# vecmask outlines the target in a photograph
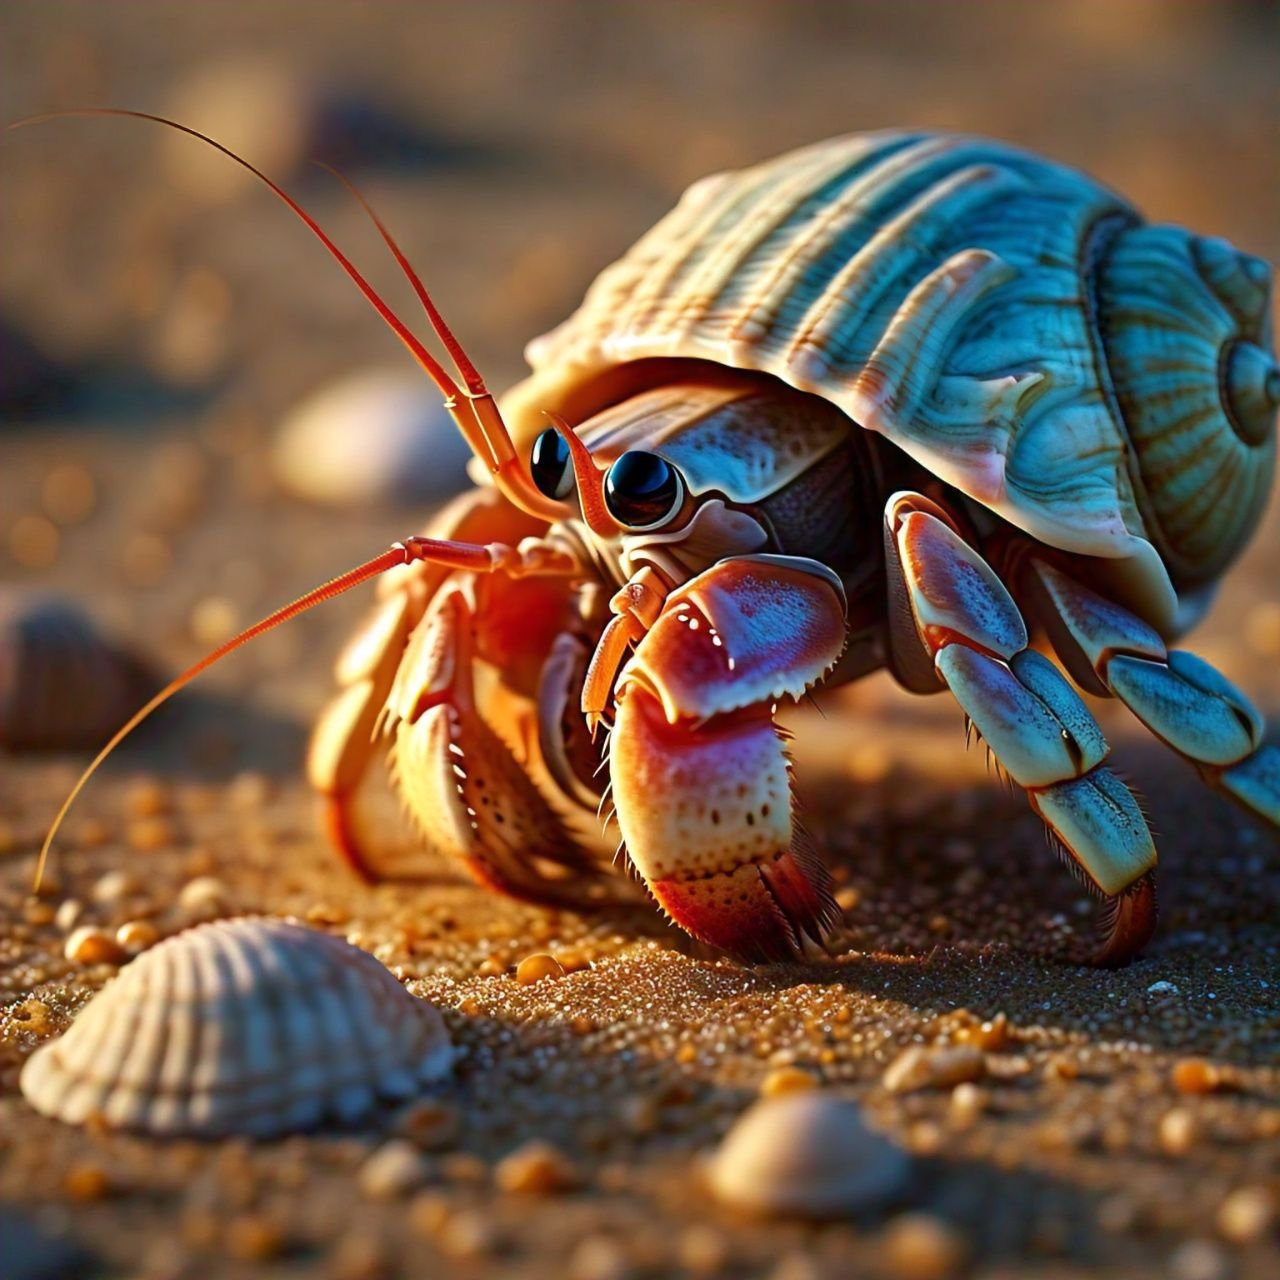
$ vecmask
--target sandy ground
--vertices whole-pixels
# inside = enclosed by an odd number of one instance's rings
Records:
[[[786,1280],[894,1272],[885,1216],[814,1226],[742,1220],[711,1202],[697,1165],[775,1067],[794,1062],[851,1098],[919,1160],[905,1208],[951,1228],[972,1276],[1274,1277],[1280,1270],[1274,1224],[1240,1230],[1239,1196],[1280,1196],[1280,857],[1275,839],[1226,805],[1110,707],[1099,710],[1121,768],[1144,792],[1161,845],[1163,921],[1147,957],[1121,973],[1097,974],[1042,958],[1051,941],[1088,920],[1024,804],[987,781],[946,699],[912,700],[876,677],[797,721],[800,782],[814,833],[836,866],[847,917],[828,963],[751,972],[697,956],[646,914],[583,919],[514,906],[456,882],[362,888],[334,863],[317,834],[299,760],[337,648],[366,601],[348,598],[299,620],[224,666],[120,753],[78,806],[46,897],[28,898],[35,846],[81,763],[79,755],[6,757],[0,778],[0,1275],[192,1276],[768,1276]],[[389,139],[357,121],[355,154],[332,124],[318,146],[351,164],[497,385],[518,376],[520,344],[563,315],[592,276],[700,174],[848,128],[913,122],[996,133],[1090,168],[1150,211],[1280,258],[1275,6],[1134,3],[967,7],[776,5],[205,6],[177,15],[154,6],[9,3],[0,14],[0,118],[86,101],[165,109],[212,59],[253,59],[324,85],[330,97],[380,103],[398,126]],[[40,397],[40,367],[0,405],[0,575],[64,592],[170,671],[201,655],[214,617],[247,621],[420,525],[424,512],[387,507],[335,514],[282,500],[268,477],[264,449],[283,411],[333,371],[397,358],[353,291],[265,194],[216,190],[141,125],[101,120],[44,126],[0,143],[0,323],[42,350],[68,394]],[[226,909],[292,913],[356,939],[442,1007],[465,1057],[443,1100],[457,1125],[427,1157],[425,1188],[388,1203],[360,1192],[357,1169],[399,1122],[267,1145],[162,1143],[67,1129],[31,1114],[15,1089],[20,1062],[115,971],[64,962],[58,905],[75,898],[104,926],[143,916],[176,928],[182,887],[200,875],[217,879]],[[1274,714],[1280,710],[1276,505],[1192,644]],[[977,1114],[960,1116],[946,1091],[891,1095],[883,1070],[904,1047],[951,1037],[979,1022],[1006,1015],[1009,1034],[989,1055]],[[553,1197],[506,1194],[495,1186],[495,1162],[532,1136],[552,1140],[578,1168],[580,1187]],[[297,149],[279,162],[317,216],[402,298],[358,215],[322,175],[289,171]],[[69,463],[90,473],[97,504],[81,524],[50,519],[50,475]],[[1171,1073],[1191,1056],[1212,1061],[1225,1086],[1203,1095],[1178,1092]],[[564,979],[521,987],[511,967],[542,950],[569,962]],[[137,881],[123,896],[96,902],[104,874],[125,867]],[[258,117],[249,130],[266,153],[285,123]]]

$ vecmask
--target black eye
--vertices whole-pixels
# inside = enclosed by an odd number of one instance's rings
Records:
[[[540,492],[552,499],[565,499],[573,492],[574,478],[568,445],[554,428],[547,428],[540,433],[533,445],[530,463],[532,479]]]
[[[621,523],[633,528],[643,529],[659,524],[673,514],[683,500],[683,486],[678,472],[658,455],[643,451],[628,451],[615,461],[608,472],[605,483],[605,500],[610,513]]]

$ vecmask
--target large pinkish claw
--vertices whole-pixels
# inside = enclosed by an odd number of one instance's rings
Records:
[[[745,962],[787,959],[804,952],[807,942],[820,943],[837,917],[827,869],[807,845],[793,820],[788,760],[768,707],[754,707],[699,724],[686,720],[669,723],[659,702],[644,687],[633,685],[621,697],[612,741],[611,770],[619,824],[630,858],[669,917],[689,933]]]

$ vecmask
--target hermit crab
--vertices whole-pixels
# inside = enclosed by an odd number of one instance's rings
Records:
[[[1123,199],[1083,175],[999,143],[945,134],[889,132],[845,136],[702,182],[591,287],[577,313],[527,349],[533,372],[498,405],[381,223],[458,375],[448,375],[288,196],[432,377],[475,454],[483,483],[442,512],[428,530],[274,615],[200,664],[318,600],[385,571],[378,607],[338,662],[339,691],[316,727],[308,767],[338,849],[367,877],[413,877],[425,868],[418,855],[384,850],[362,831],[357,802],[369,764],[383,756],[427,847],[459,859],[484,884],[531,900],[573,905],[599,898],[610,860],[580,818],[608,811],[622,859],[670,917],[692,935],[746,962],[789,957],[822,940],[835,915],[826,869],[798,823],[778,704],[883,667],[913,693],[947,691],[1040,816],[1069,864],[1105,903],[1095,963],[1121,964],[1141,949],[1155,927],[1154,846],[1139,804],[1107,763],[1109,746],[1077,690],[1118,699],[1216,786],[1270,823],[1280,825],[1280,756],[1250,701],[1200,658],[1169,647],[1208,607],[1216,582],[1255,529],[1272,481],[1280,374],[1271,351],[1269,268],[1224,242],[1145,222]]]

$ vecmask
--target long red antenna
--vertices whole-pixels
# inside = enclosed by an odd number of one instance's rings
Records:
[[[63,118],[107,116],[141,119],[160,124],[196,138],[220,152],[263,182],[317,237],[446,397],[457,396],[459,389],[441,365],[393,312],[364,277],[311,216],[277,184],[249,162],[212,138],[195,129],[159,115],[129,109],[95,107],[72,109],[35,115],[9,124],[8,131]]]
[[[542,495],[520,465],[502,419],[479,374],[382,223],[350,183],[346,183],[372,217],[424,303],[430,320],[468,386],[465,393],[304,208],[256,166],[204,133],[163,116],[131,109],[95,107],[72,109],[30,116],[6,126],[10,130],[64,118],[106,116],[140,119],[165,126],[204,142],[256,177],[301,220],[320,241],[441,391],[446,408],[470,446],[489,468],[499,489],[517,506],[531,515],[552,521],[565,517],[568,508]]]
[[[238,648],[311,607],[349,590],[387,570],[407,563],[414,557],[403,544],[395,544],[392,548],[371,560],[333,579],[273,613],[215,649],[160,690],[115,733],[84,771],[60,809],[42,844],[35,875],[35,890],[39,888],[52,844],[71,806],[100,765],[123,740],[158,708],[207,669]]]
[[[371,220],[416,293],[436,334],[449,353],[455,368],[465,384],[469,406],[479,432],[479,440],[468,437],[468,442],[489,468],[499,486],[517,505],[534,514],[565,515],[568,509],[541,494],[517,456],[495,401],[482,376],[437,308],[420,278],[380,217],[350,179],[334,167],[323,162],[317,164],[338,179],[358,202]]]
[[[378,214],[348,176],[333,166],[323,161],[315,161],[317,166],[330,174],[342,183],[372,221],[416,293],[435,332],[445,346],[459,374],[473,395],[486,395],[488,391],[482,376],[471,360],[434,303],[420,278]]]

